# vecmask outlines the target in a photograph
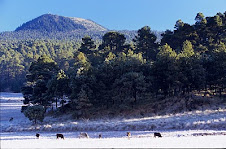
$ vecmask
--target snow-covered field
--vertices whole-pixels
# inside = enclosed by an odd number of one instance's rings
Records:
[[[20,139],[12,138],[12,140],[5,138],[4,137],[1,141],[1,147],[4,148],[158,148],[156,147],[163,148],[174,148],[178,147],[183,148],[187,147],[192,148],[217,148],[217,147],[221,148],[225,148],[226,146],[226,136],[222,136],[218,135],[219,136],[208,136],[202,137],[204,136],[194,137],[190,136],[186,137],[171,137],[155,138],[151,137],[135,138],[129,138],[131,139],[123,138],[105,138],[101,139],[93,138],[86,139],[70,138],[65,138],[64,140],[60,139],[58,141],[55,137],[51,136],[50,137],[44,136],[43,138],[37,139],[36,140],[34,136],[25,136],[24,135],[25,139],[20,137],[18,138]]]
[[[21,94],[13,93],[0,93],[0,104],[1,148],[100,148],[143,148],[168,147],[166,148],[181,147],[201,147],[210,148],[214,147],[226,148],[226,109],[223,108],[201,111],[184,112],[179,114],[137,118],[132,118],[128,119],[122,118],[94,120],[87,120],[73,121],[67,118],[54,119],[50,117],[45,118],[43,123],[35,126],[20,112],[23,98]],[[81,131],[89,133],[90,139],[79,139],[78,136]],[[161,132],[163,138],[154,138],[152,134],[156,131]],[[63,133],[66,139],[56,139],[56,133]],[[127,131],[131,132],[132,136],[129,140],[126,136]],[[35,134],[40,132],[40,138],[36,139]],[[102,133],[102,137],[100,140],[97,136]],[[13,122],[8,120],[13,116]]]

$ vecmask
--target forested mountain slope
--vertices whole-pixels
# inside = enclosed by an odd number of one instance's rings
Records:
[[[13,31],[3,32],[0,33],[0,40],[28,40],[32,39],[36,40],[39,39],[66,40],[71,40],[81,42],[81,39],[86,35],[88,35],[92,37],[92,39],[97,40],[101,40],[103,35],[109,31],[111,31],[110,30],[102,26],[91,20],[89,20],[81,18],[71,17],[67,17],[50,14],[45,14],[38,17],[23,24],[17,28]],[[132,41],[136,34],[136,30],[122,30],[117,32],[124,33],[128,42]],[[161,33],[163,33],[164,32],[153,31],[153,33],[157,36],[158,40],[159,42],[161,38]]]
[[[225,99],[226,69],[226,14],[219,13],[211,17],[204,17],[203,13],[198,13],[195,18],[196,23],[191,25],[178,20],[175,25],[175,30],[171,31],[168,30],[163,33],[161,42],[157,42],[158,39],[149,26],[145,26],[134,32],[132,39],[128,40],[124,33],[116,31],[106,31],[99,40],[95,39],[91,36],[84,36],[79,42],[75,39],[70,40],[66,39],[62,40],[42,39],[12,40],[2,39],[0,45],[1,50],[0,55],[0,65],[1,71],[0,75],[1,91],[22,91],[25,98],[25,103],[33,103],[48,108],[54,105],[63,113],[66,111],[71,112],[75,118],[88,117],[98,110],[115,109],[119,109],[115,112],[124,111],[129,111],[142,104],[153,103],[153,110],[162,110],[158,103],[175,96],[176,101],[170,100],[169,104],[173,103],[183,103],[186,110],[194,110],[199,104],[204,105],[203,97]],[[205,100],[209,104],[209,100]],[[165,105],[164,101],[161,105]]]
[[[82,19],[83,18],[67,17],[50,14],[45,14],[23,24],[14,31],[29,30],[44,31],[51,32],[55,32],[59,31],[60,32],[64,32],[78,30],[85,31],[89,30],[96,31],[106,31],[107,29],[101,26],[90,20]]]

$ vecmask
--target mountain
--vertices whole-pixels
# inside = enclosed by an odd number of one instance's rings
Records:
[[[67,17],[50,14],[45,14],[23,24],[14,31],[26,31],[28,30],[46,32],[61,32],[80,31],[107,31],[107,29],[102,26],[98,24],[93,21],[81,18],[71,17]]]
[[[34,39],[32,40],[43,39],[64,40],[68,40],[81,41],[82,38],[87,35],[91,36],[93,40],[101,40],[103,35],[110,30],[94,22],[94,21],[81,18],[71,17],[66,17],[57,15],[49,14],[44,14],[23,24],[17,28],[16,29],[15,31],[1,32],[0,33],[0,40],[25,40]],[[116,31],[124,34],[128,42],[132,41],[137,33],[137,31],[135,30],[116,30]],[[157,39],[158,43],[161,39],[161,34],[164,32],[156,31],[152,31],[157,37]]]

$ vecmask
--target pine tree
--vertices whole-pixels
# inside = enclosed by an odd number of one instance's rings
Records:
[[[178,80],[180,83],[180,91],[182,88],[183,93],[189,93],[193,90],[191,89],[196,89],[198,90],[202,88],[204,88],[203,87],[205,80],[204,70],[201,64],[200,57],[199,55],[195,54],[191,42],[186,40],[183,44],[183,47],[181,53],[178,54],[178,72],[179,72],[178,76]]]
[[[154,85],[156,88],[156,93],[157,95],[159,91],[164,93],[165,96],[170,95],[174,92],[177,82],[177,68],[178,70],[176,63],[177,54],[168,44],[164,44],[166,45],[160,47],[160,50],[158,54],[157,53],[157,57],[156,61],[153,66],[154,84]]]
[[[82,52],[87,55],[89,55],[93,53],[95,48],[96,48],[96,44],[95,46],[94,42],[90,36],[86,36],[82,38],[82,41],[81,46],[78,50],[81,52]]]
[[[46,107],[49,103],[48,99],[46,99],[44,95],[45,95],[48,89],[47,86],[48,80],[49,82],[56,73],[57,73],[58,67],[57,65],[52,59],[45,55],[42,55],[37,61],[32,63],[29,69],[29,74],[25,77],[27,77],[27,83],[25,87],[29,88],[30,86],[33,90],[32,95],[30,95],[30,92],[23,92],[23,96],[26,97],[30,97],[29,102],[31,102],[34,104],[38,104],[42,105]]]
[[[105,34],[104,34],[102,43],[99,47],[99,49],[103,51],[104,52],[113,52],[115,54],[119,52],[122,52],[124,50],[124,46],[126,39],[124,35],[118,32],[115,32],[111,31],[113,32],[109,32]]]
[[[180,19],[178,20],[177,20],[174,28],[178,30],[184,26],[184,22]]]
[[[198,12],[195,18],[196,24],[197,25],[205,25],[207,22],[206,18],[204,17],[203,13],[199,12],[199,14]]]
[[[89,99],[86,91],[82,88],[79,93],[78,96],[76,104],[77,118],[83,117],[87,118],[91,115],[89,115],[89,110],[91,106],[92,108],[92,105]]]
[[[124,104],[128,105],[131,104],[135,104],[140,100],[138,99],[142,100],[143,97],[144,99],[144,92],[146,91],[147,85],[146,80],[145,82],[145,77],[142,73],[132,72],[128,72],[120,77],[119,79],[116,79],[113,85],[114,98],[115,102],[119,103],[120,104]]]
[[[37,120],[41,122],[43,121],[44,117],[45,110],[44,110],[43,106],[39,105],[36,105],[32,106],[28,106],[27,109],[23,112],[25,116],[29,118],[30,121],[34,121],[35,125],[37,122]]]
[[[146,26],[138,30],[138,34],[133,41],[135,42],[136,48],[137,53],[142,52],[145,58],[148,60],[148,59],[155,60],[157,52],[156,49],[157,51],[157,44],[155,42],[157,38],[151,31],[151,28],[148,26]]]

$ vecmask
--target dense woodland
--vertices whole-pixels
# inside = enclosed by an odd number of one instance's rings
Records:
[[[24,103],[26,104],[31,103],[43,106],[45,110],[49,107],[54,107],[72,112],[75,118],[84,117],[89,117],[91,109],[105,110],[109,108],[130,109],[143,102],[152,102],[159,99],[159,95],[163,98],[176,96],[176,97],[188,95],[194,91],[201,91],[214,90],[216,95],[221,98],[225,98],[226,70],[226,12],[222,13],[218,13],[212,17],[204,17],[203,13],[198,13],[195,19],[196,23],[192,25],[185,23],[181,20],[178,20],[173,31],[168,30],[163,33],[161,42],[156,42],[157,37],[151,30],[150,26],[145,26],[138,30],[136,35],[130,42],[126,42],[125,34],[115,31],[106,32],[103,36],[101,41],[95,41],[89,36],[83,37],[81,43],[71,40],[1,40],[0,64],[1,74],[1,89],[5,91],[9,90],[18,91],[22,83],[25,83],[21,90],[25,98]]]

